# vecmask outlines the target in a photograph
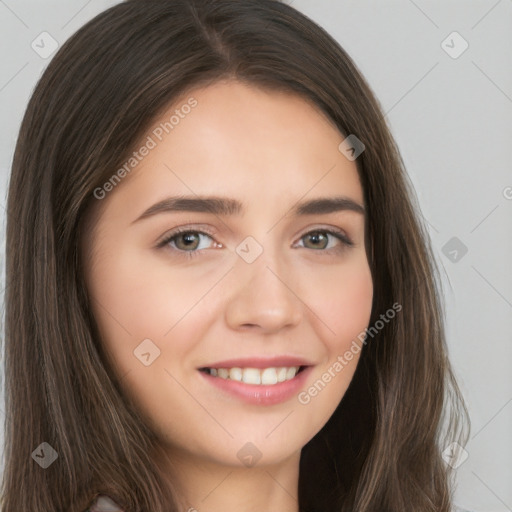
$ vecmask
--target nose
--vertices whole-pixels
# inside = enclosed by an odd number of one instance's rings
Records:
[[[262,254],[253,262],[249,264],[241,259],[237,260],[235,271],[231,277],[235,283],[231,289],[225,311],[225,320],[229,327],[235,330],[251,328],[262,333],[271,333],[298,325],[302,319],[304,303],[299,298],[296,291],[297,283],[292,280],[290,268],[286,272],[283,262],[278,260],[279,256],[271,255],[269,250],[264,250]]]

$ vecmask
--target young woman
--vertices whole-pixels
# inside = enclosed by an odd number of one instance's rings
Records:
[[[2,511],[177,511],[274,510],[296,512],[448,511],[453,510],[450,467],[441,452],[465,442],[466,411],[447,358],[437,270],[404,165],[373,93],[348,55],[328,34],[293,8],[276,0],[128,0],[100,14],[69,39],[51,61],[29,103],[16,147],[8,196],[6,320],[6,435]]]

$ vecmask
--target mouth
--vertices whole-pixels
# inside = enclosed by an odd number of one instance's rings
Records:
[[[203,372],[210,376],[226,380],[234,381],[256,386],[270,386],[292,380],[309,366],[303,365],[301,366],[286,366],[261,368],[245,367],[233,367],[229,368],[223,367],[216,368],[214,367],[207,367],[199,368],[199,371]]]
[[[197,368],[207,385],[214,390],[215,396],[223,400],[227,399],[260,406],[270,406],[285,403],[293,398],[305,387],[314,368],[314,364],[302,358],[291,356],[278,356],[270,358],[254,358],[234,359],[215,362],[210,365]]]

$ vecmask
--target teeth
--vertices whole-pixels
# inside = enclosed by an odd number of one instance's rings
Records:
[[[243,373],[241,368],[234,367],[236,368],[231,368],[229,371],[229,377],[231,380],[242,381]]]
[[[299,369],[295,367],[291,367],[287,369],[286,374],[285,380],[288,380],[293,378],[296,374],[298,370]]]
[[[227,379],[229,375],[229,371],[228,369],[220,368],[217,371],[217,375],[222,378]]]
[[[244,368],[243,371],[242,381],[245,383],[250,384],[260,384],[261,382],[261,374],[260,370],[253,368]]]
[[[286,367],[282,367],[277,369],[277,380],[278,382],[282,382],[286,380],[287,369]]]
[[[210,375],[254,385],[272,385],[292,379],[297,375],[299,369],[298,365],[293,367],[274,367],[262,369],[252,368],[242,368],[236,367],[228,369],[224,368],[209,368],[208,371]]]
[[[261,374],[261,383],[265,385],[269,385],[278,383],[277,382],[277,372],[275,368],[266,368]],[[295,377],[295,373],[294,371],[294,375]]]

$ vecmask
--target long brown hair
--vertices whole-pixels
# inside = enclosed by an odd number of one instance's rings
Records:
[[[447,358],[440,282],[429,239],[401,158],[376,98],[355,64],[335,40],[303,14],[276,0],[128,0],[103,12],[77,31],[59,50],[40,79],[29,102],[16,145],[8,194],[5,338],[6,424],[2,506],[3,512],[83,511],[98,493],[108,494],[127,511],[164,512],[177,509],[175,495],[151,455],[157,444],[154,436],[127,399],[108,363],[91,310],[84,283],[80,242],[99,203],[94,194],[130,156],[136,143],[164,109],[191,88],[229,77],[264,88],[300,94],[325,113],[344,136],[353,134],[365,144],[365,151],[356,159],[367,211],[366,237],[374,290],[371,326],[395,303],[402,305],[402,311],[366,343],[349,389],[325,427],[302,450],[299,480],[299,505],[302,512],[451,511],[451,476],[440,452],[451,441],[466,442],[467,413]],[[59,454],[57,460],[44,470],[31,454],[45,441]]]

